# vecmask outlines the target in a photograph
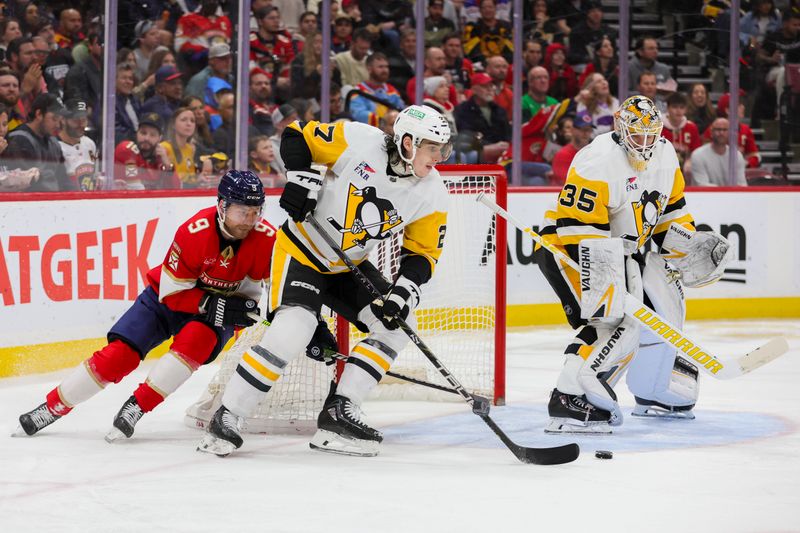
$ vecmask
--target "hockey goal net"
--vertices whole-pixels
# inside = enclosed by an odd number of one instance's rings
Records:
[[[426,344],[468,391],[490,398],[498,405],[505,402],[505,289],[506,255],[505,222],[476,201],[479,193],[484,193],[502,206],[506,206],[506,176],[502,167],[485,165],[454,165],[438,167],[450,196],[445,244],[433,278],[423,287],[421,303],[416,310],[417,331]],[[252,418],[247,419],[244,430],[250,432],[306,432],[315,430],[317,417],[337,368],[300,356],[288,365],[283,376],[262,400]],[[264,321],[243,331],[230,350],[220,355],[220,367],[199,400],[186,410],[186,424],[194,427],[204,427],[219,406],[226,385],[245,349],[259,342],[268,326]],[[371,394],[370,399],[461,400],[457,396],[386,376]],[[402,375],[446,386],[446,381],[410,341],[390,370]],[[370,261],[389,279],[394,279],[399,265],[401,234],[382,242],[370,256]],[[328,323],[337,334],[340,352],[345,353],[364,335],[344,321],[327,312]]]

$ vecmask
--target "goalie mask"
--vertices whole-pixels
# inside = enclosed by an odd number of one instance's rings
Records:
[[[641,95],[636,95],[628,98],[624,101],[614,116],[615,131],[620,145],[625,149],[629,163],[634,170],[639,171],[645,170],[660,137],[663,126],[663,122],[659,111],[651,99]]]
[[[412,105],[400,112],[394,123],[394,135],[393,140],[398,149],[400,158],[408,165],[412,165],[416,154],[423,142],[427,141],[426,145],[427,149],[438,151],[442,161],[448,160],[452,152],[451,131],[448,122],[442,115],[432,108],[425,106]],[[411,153],[409,157],[405,156],[402,144],[405,136],[410,136],[412,143]]]

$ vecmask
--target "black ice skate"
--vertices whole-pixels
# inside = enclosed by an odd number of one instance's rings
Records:
[[[12,436],[31,436],[54,422],[61,417],[52,413],[48,408],[46,403],[43,403],[33,410],[20,416],[19,419],[20,426]]]
[[[664,404],[653,400],[649,400],[635,396],[636,404],[631,414],[634,416],[645,417],[693,420],[695,417],[692,410],[695,404],[684,406],[673,406]]]
[[[123,405],[113,420],[113,427],[105,437],[106,442],[112,443],[123,438],[129,438],[133,435],[136,424],[144,414],[135,397],[132,395]]]
[[[223,405],[216,411],[207,428],[207,432],[198,446],[197,450],[202,452],[214,454],[221,457],[225,457],[242,446],[243,440],[240,434],[243,422],[242,418],[236,415],[227,409]]]
[[[610,412],[596,407],[589,402],[584,395],[579,396],[560,392],[558,389],[553,389],[548,406],[548,412],[550,416],[550,423],[545,429],[545,433],[570,433],[593,434],[608,434],[612,432],[609,422],[611,416]]]
[[[377,456],[379,444],[384,439],[381,433],[364,423],[360,418],[360,409],[346,397],[334,394],[328,398],[317,420],[318,430],[310,443],[310,447],[317,450],[356,456]]]

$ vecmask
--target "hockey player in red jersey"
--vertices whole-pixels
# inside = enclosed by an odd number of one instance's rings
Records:
[[[260,179],[251,172],[230,170],[220,180],[217,205],[201,210],[180,226],[162,264],[150,270],[147,276],[149,284],[107,334],[108,344],[82,363],[54,389],[48,393],[44,403],[19,417],[21,428],[18,435],[32,435],[70,412],[76,405],[89,399],[110,383],[117,383],[134,370],[151,350],[173,336],[169,352],[154,365],[145,381],[139,385],[114,418],[113,427],[105,439],[110,442],[133,434],[135,425],[144,414],[151,411],[188,379],[199,366],[212,362],[237,329],[254,324],[251,313],[259,314],[257,303],[262,293],[264,281],[269,277],[271,252],[275,241],[276,230],[260,216],[265,197]]]

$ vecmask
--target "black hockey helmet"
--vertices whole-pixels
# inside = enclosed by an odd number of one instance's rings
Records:
[[[262,206],[265,200],[265,196],[261,180],[252,172],[248,170],[228,170],[222,177],[219,183],[218,190],[218,198],[225,201],[230,204],[241,204],[249,206]]]

